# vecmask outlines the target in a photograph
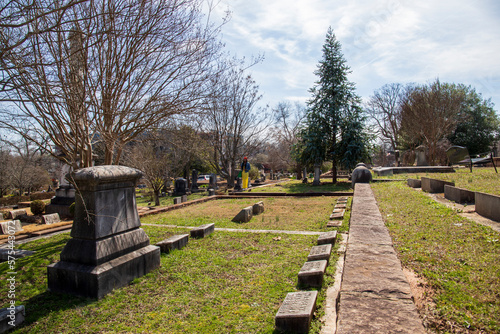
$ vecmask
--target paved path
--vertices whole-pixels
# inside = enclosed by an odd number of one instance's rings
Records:
[[[337,334],[350,333],[410,333],[415,334],[426,333],[411,297],[410,285],[403,273],[401,265],[392,244],[392,240],[384,223],[373,194],[370,185],[357,183],[355,188],[350,221],[350,228],[345,260],[340,296],[338,325]]]

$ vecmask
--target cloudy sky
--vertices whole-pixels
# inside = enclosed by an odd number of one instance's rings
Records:
[[[496,0],[440,0],[422,0],[418,1],[396,0],[379,1],[357,0],[345,1],[331,0],[220,0],[212,16],[215,21],[220,20],[226,10],[231,10],[231,20],[222,29],[224,41],[228,50],[240,57],[264,55],[264,61],[250,69],[263,94],[263,103],[274,107],[278,101],[289,100],[306,101],[310,96],[307,90],[314,85],[316,77],[313,73],[322,55],[321,51],[327,30],[330,25],[342,45],[343,54],[352,71],[350,78],[356,85],[358,94],[366,101],[373,92],[388,83],[426,83],[438,78],[443,82],[463,83],[474,86],[485,98],[492,98],[496,111],[500,111],[500,2]]]

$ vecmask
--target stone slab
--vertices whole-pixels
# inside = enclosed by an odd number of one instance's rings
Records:
[[[14,220],[21,216],[26,215],[27,215],[27,213],[25,209],[16,209],[18,210],[13,210],[9,211],[8,216],[10,219]]]
[[[3,234],[8,235],[12,235],[23,230],[20,220],[11,220],[9,221],[2,222],[0,223],[1,229]]]
[[[0,212],[0,221],[3,220],[4,220],[4,216],[2,212]]]
[[[337,334],[368,333],[396,333],[419,334],[424,334],[425,330],[417,314],[416,308],[413,302],[409,299],[392,299],[382,298],[372,294],[360,293],[353,293],[355,294],[341,292],[340,298],[339,317]]]
[[[23,323],[25,319],[25,308],[23,304],[18,306],[8,306],[10,307],[0,309],[0,334],[8,331]]]
[[[412,188],[421,188],[421,180],[417,179],[407,179],[407,185]]]
[[[35,251],[24,250],[18,249],[14,249],[14,250],[6,248],[0,248],[0,262],[8,261],[12,259],[12,257],[16,259],[21,258],[28,256],[29,256],[35,253]]]
[[[336,204],[334,208],[335,209],[346,209],[347,207],[347,205],[345,204]]]
[[[307,261],[313,261],[326,260],[328,265],[332,249],[332,244],[325,244],[323,245],[313,246],[307,258]]]
[[[251,206],[244,208],[231,220],[234,222],[244,223],[248,222],[252,219],[253,215],[253,207]]]
[[[344,211],[340,212],[332,213],[329,218],[331,220],[339,220],[343,219],[344,215]]]
[[[264,205],[263,201],[262,201],[255,203],[252,207],[252,211],[253,215],[258,215],[264,212]]]
[[[320,260],[318,261],[309,261],[304,264],[300,270],[298,274],[298,285],[301,286],[316,287],[320,288],[322,286],[324,273],[325,273],[327,265],[328,264],[326,260]]]
[[[334,245],[336,241],[337,237],[337,231],[331,231],[323,233],[318,237],[317,242],[317,244],[320,245],[326,244],[330,244]]]
[[[485,193],[479,192],[475,192],[475,210],[477,214],[495,221],[500,222],[500,196],[497,196]]]
[[[214,196],[215,194],[215,190],[213,189],[208,189],[208,196]]]
[[[447,166],[421,166],[413,167],[386,167],[376,168],[372,170],[379,176],[387,176],[395,174],[400,174],[423,173],[454,173],[455,171],[453,167]]]
[[[68,241],[60,255],[61,261],[71,262],[94,266],[99,265],[138,249],[148,246],[150,242],[148,237],[142,227],[98,240],[93,240],[73,238]]]
[[[392,239],[386,227],[383,225],[373,223],[372,225],[359,225],[351,223],[349,234],[350,234],[349,239],[351,243],[370,244],[375,245],[384,245],[393,246]]]
[[[317,295],[317,291],[302,291],[296,292],[288,293],[278,311],[275,317],[275,326],[278,331],[290,333],[308,333],[311,321],[315,310]]]
[[[338,199],[336,203],[339,204],[347,204],[347,199],[343,200]]]
[[[441,180],[433,179],[425,177],[421,177],[421,187],[423,191],[431,193],[444,193],[444,186],[447,185],[453,186],[456,185],[452,182],[449,182]]]
[[[182,202],[182,197],[175,197],[173,200],[173,204],[175,205],[183,203]]]
[[[445,185],[444,188],[444,195],[446,199],[453,201],[457,203],[475,203],[475,192],[460,188],[451,186],[449,185]]]
[[[193,238],[203,238],[209,235],[214,232],[215,226],[214,222],[210,224],[205,224],[198,227],[194,228],[190,231],[190,236]]]
[[[344,212],[344,209],[336,208],[335,208],[332,213],[340,213]]]
[[[172,250],[177,249],[179,250],[186,246],[188,242],[189,238],[189,234],[184,234],[180,235],[175,235],[171,237],[157,243],[156,245],[160,248],[161,252],[166,253],[170,253]]]
[[[187,195],[182,195],[181,198],[181,203],[187,202]]]
[[[160,266],[160,249],[156,246],[150,245],[97,266],[92,266],[62,261],[52,264],[47,267],[48,273],[48,287],[50,291],[63,293],[67,293],[84,297],[100,299],[113,290],[122,287],[126,285],[136,278],[144,275]]]
[[[55,223],[57,223],[61,221],[60,217],[58,213],[54,213],[50,214],[42,215],[42,223],[45,224],[49,225]]]
[[[336,221],[330,221],[327,223],[327,227],[331,227],[330,228],[334,227],[338,227],[342,226],[343,221],[342,220],[338,220]]]

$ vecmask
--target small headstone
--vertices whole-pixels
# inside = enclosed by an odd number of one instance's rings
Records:
[[[17,209],[19,210],[15,210],[9,211],[9,215],[10,219],[14,220],[19,217],[25,215],[27,215],[27,213],[25,209]]]
[[[328,232],[322,233],[318,238],[317,243],[318,245],[329,244],[335,244],[337,236],[337,231],[330,231]]]
[[[407,185],[412,188],[421,188],[421,180],[417,179],[408,179],[407,181]]]
[[[310,325],[315,309],[318,291],[301,291],[299,292],[288,293],[278,311],[275,317],[275,326],[278,331],[300,333],[308,333]]]
[[[255,203],[252,207],[253,216],[254,215],[258,215],[264,212],[264,205],[263,201],[259,201],[261,202]]]
[[[160,247],[161,252],[165,253],[169,253],[173,250],[175,249],[179,249],[179,250],[186,246],[188,242],[189,236],[188,234],[184,234],[180,235],[175,235],[158,243],[155,245]]]
[[[198,190],[199,188],[197,183],[198,179],[198,171],[195,169],[193,169],[192,173],[191,190],[193,192],[199,191]]]
[[[57,223],[61,221],[58,213],[54,213],[50,214],[44,215],[42,217],[42,223],[45,224],[49,225],[55,223]]]
[[[321,184],[320,181],[320,166],[315,165],[314,170],[314,175],[313,186],[319,186]]]
[[[334,212],[331,216],[330,214],[330,219],[332,220],[343,219],[344,215],[344,211],[341,212],[335,213]]]
[[[250,221],[252,219],[253,215],[253,209],[252,205],[241,210],[232,220],[234,222],[241,222],[245,223]]]
[[[323,276],[326,270],[327,264],[327,260],[321,260],[317,261],[309,261],[304,264],[300,270],[298,274],[298,284],[301,286],[317,287],[320,288],[323,282]]]
[[[11,235],[18,232],[23,230],[20,220],[9,220],[11,221],[2,222],[0,223],[3,234],[7,235],[7,234]]]
[[[338,208],[334,208],[333,213],[340,213],[344,211],[344,209]]]
[[[325,244],[323,245],[313,246],[307,258],[307,261],[311,261],[326,260],[328,264],[332,248],[332,244]]]
[[[213,174],[210,174],[209,181],[209,188],[211,188],[215,190],[218,189],[217,184],[217,176],[214,172]]]
[[[23,323],[25,319],[25,309],[24,305],[14,306],[10,305],[9,307],[0,309],[0,333],[3,333],[14,328],[19,325]]]
[[[337,201],[346,201],[349,199],[346,197],[339,197]]]
[[[190,231],[190,236],[193,238],[203,238],[209,235],[214,232],[215,224],[213,223],[209,224],[207,224],[194,228]]]
[[[367,167],[360,166],[360,167],[355,168],[352,173],[352,184],[353,188],[356,183],[370,183],[372,180],[372,175],[369,169],[365,168]]]
[[[337,202],[337,204],[347,204],[347,199],[338,199]]]
[[[208,196],[214,196],[215,194],[215,190],[211,188],[212,189],[208,189]]]
[[[187,185],[188,183],[186,179],[182,178],[179,178],[175,180],[174,187],[174,195],[178,195],[177,196],[181,195],[185,195],[187,191]]]
[[[347,205],[345,204],[336,204],[334,209],[346,209],[347,207]]]
[[[8,261],[9,260],[9,256],[16,258],[16,259],[31,255],[35,253],[34,251],[15,249],[13,253],[12,254],[12,249],[4,248],[0,248],[0,262]]]
[[[334,220],[327,222],[327,227],[338,227],[342,226],[343,220],[339,220],[333,221]]]
[[[187,195],[183,195],[182,197],[181,195],[181,203],[187,202]]]
[[[179,204],[183,203],[182,202],[182,197],[175,197],[173,200],[174,205]]]

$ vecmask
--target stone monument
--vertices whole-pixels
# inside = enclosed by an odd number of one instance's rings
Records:
[[[199,192],[199,187],[197,183],[198,179],[198,171],[195,169],[193,169],[191,179],[192,179],[191,184],[191,191],[192,193]]]
[[[320,181],[320,167],[319,165],[315,165],[314,168],[314,175],[313,186],[319,186],[321,184]]]
[[[54,184],[60,184],[55,191],[55,197],[52,198],[49,205],[46,206],[45,211],[46,214],[57,213],[63,217],[70,217],[71,215],[69,208],[71,204],[75,202],[75,190],[72,184],[71,184],[65,179],[65,175],[71,171],[71,168],[67,165],[62,165],[60,168],[60,180],[54,180]]]
[[[175,180],[174,187],[174,191],[173,195],[177,196],[181,195],[185,195],[187,192],[188,187],[188,183],[186,179],[182,178],[179,178]]]
[[[213,174],[210,174],[209,183],[209,189],[213,189],[216,190],[218,189],[217,182],[217,175],[215,173],[211,173]]]
[[[75,184],[76,194],[75,216],[70,239],[60,254],[61,261],[48,266],[48,289],[53,291],[100,299],[115,288],[123,287],[134,279],[143,275],[160,266],[160,247],[150,245],[148,237],[140,225],[135,196],[135,187],[142,174],[139,170],[123,166],[99,166],[80,169],[72,172],[69,176]]]
[[[352,185],[353,189],[356,183],[370,183],[372,180],[372,176],[371,171],[367,168],[363,166],[359,166],[354,169],[352,173]]]

